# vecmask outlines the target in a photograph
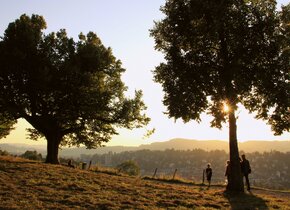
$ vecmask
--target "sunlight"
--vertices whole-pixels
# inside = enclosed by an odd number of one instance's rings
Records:
[[[227,113],[229,112],[230,108],[225,101],[223,104],[223,111]]]

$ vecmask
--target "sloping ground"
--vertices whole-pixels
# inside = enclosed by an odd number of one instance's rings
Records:
[[[253,190],[253,193],[231,195],[224,192],[224,188],[216,186],[209,189],[204,186],[200,186],[168,183],[148,180],[144,180],[134,177],[108,175],[103,173],[96,173],[82,170],[30,161],[23,159],[4,156],[0,156],[0,209],[290,209],[290,192],[284,192],[286,193],[263,190]]]

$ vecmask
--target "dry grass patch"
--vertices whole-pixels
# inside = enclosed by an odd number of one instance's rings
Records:
[[[224,188],[219,186],[214,186],[209,189],[205,186],[199,186],[192,183],[170,183],[157,180],[145,180],[135,177],[117,175],[110,175],[106,173],[88,171],[66,167],[59,165],[53,165],[16,158],[0,156],[0,209],[273,209],[277,208],[282,209],[289,209],[290,203],[290,193],[271,192],[264,190],[253,190],[253,194],[228,194],[224,192]]]

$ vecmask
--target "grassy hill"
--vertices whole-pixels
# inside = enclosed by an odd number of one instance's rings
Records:
[[[45,164],[28,160],[6,156],[0,156],[0,209],[290,209],[290,192],[283,192],[259,189],[253,189],[251,193],[241,194],[229,194],[224,192],[224,186],[213,186],[209,189],[205,186],[189,183],[168,183],[156,180],[146,180],[135,177],[111,175],[108,174],[69,168],[65,166]]]

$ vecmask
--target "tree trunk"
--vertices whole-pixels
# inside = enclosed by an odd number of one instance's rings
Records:
[[[235,112],[232,108],[229,113],[229,141],[230,161],[230,170],[228,183],[227,188],[227,190],[231,191],[244,192],[243,180],[240,163],[238,146],[237,139],[237,132],[236,121]]]
[[[59,145],[61,141],[62,137],[61,137],[57,135],[48,135],[47,137],[46,135],[47,143],[47,152],[46,161],[44,162],[54,164],[59,164],[58,153],[59,149]]]
[[[46,163],[57,164],[59,164],[58,155],[59,146],[64,134],[61,131],[60,127],[57,126],[57,122],[53,118],[33,115],[35,116],[29,116],[27,115],[24,117],[36,130],[44,135],[47,141],[47,152]]]

